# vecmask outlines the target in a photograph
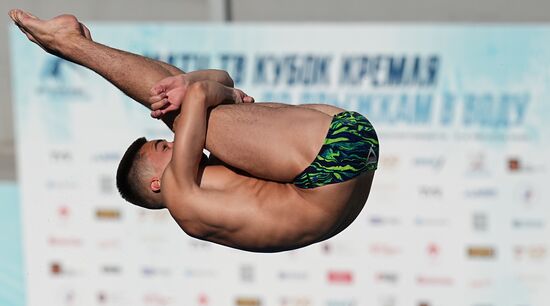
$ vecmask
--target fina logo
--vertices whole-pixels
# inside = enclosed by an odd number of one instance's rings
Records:
[[[82,97],[86,97],[86,87],[77,85],[79,83],[83,82],[78,80],[82,78],[82,73],[77,73],[83,71],[83,69],[74,64],[59,58],[47,58],[41,71],[41,76],[44,81],[37,89],[39,94],[45,94],[57,96]]]
[[[62,72],[62,64],[67,61],[56,57],[53,58],[48,58],[42,70],[42,76],[47,79],[53,79],[61,81],[65,80],[64,79],[64,75]]]

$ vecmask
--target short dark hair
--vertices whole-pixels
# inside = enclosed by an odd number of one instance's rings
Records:
[[[142,157],[139,151],[147,141],[146,137],[141,137],[136,140],[128,147],[121,160],[118,167],[116,177],[116,182],[118,190],[123,199],[135,205],[150,209],[160,209],[162,207],[154,203],[144,195],[141,174],[140,160]]]

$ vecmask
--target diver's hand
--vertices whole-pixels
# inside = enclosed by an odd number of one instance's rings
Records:
[[[180,74],[180,75],[168,77],[160,81],[152,87],[149,100],[151,107],[151,117],[158,119],[160,119],[168,113],[170,112],[179,110],[189,86],[193,83],[192,78],[187,74]],[[248,95],[239,89],[231,88],[232,92],[232,98],[224,101],[224,103],[232,104],[243,103],[254,103],[254,98]],[[212,85],[217,84],[211,89],[215,89],[218,87],[226,87],[223,85],[214,81]]]
[[[233,94],[234,98],[233,101],[229,101],[236,104],[241,103],[254,103],[255,101],[253,97],[246,94],[246,93],[239,89],[235,88],[233,88]]]
[[[174,76],[168,77],[160,81],[152,87],[149,100],[151,107],[151,117],[158,119],[160,119],[169,112],[179,110],[186,93],[187,89],[191,83],[186,74],[181,74]]]

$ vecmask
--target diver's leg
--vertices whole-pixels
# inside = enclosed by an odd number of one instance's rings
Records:
[[[314,160],[322,145],[328,130],[332,117],[322,112],[312,109],[293,106],[270,107],[255,103],[251,104],[221,105],[213,109],[210,114],[206,142],[206,148],[213,154],[227,164],[245,171],[256,177],[283,182],[290,182],[307,167]]]

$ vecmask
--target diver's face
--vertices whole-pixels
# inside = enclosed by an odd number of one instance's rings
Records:
[[[146,143],[142,148],[145,156],[153,166],[159,177],[161,176],[171,159],[172,155],[173,142],[169,142],[163,139],[159,139],[157,140],[152,140]]]

